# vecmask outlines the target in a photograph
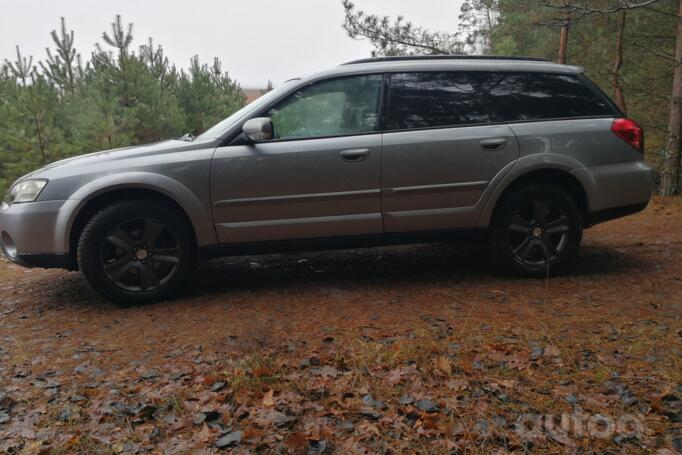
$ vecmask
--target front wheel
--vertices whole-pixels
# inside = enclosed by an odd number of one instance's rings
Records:
[[[196,253],[191,228],[185,218],[174,208],[155,201],[126,201],[109,206],[100,211],[88,222],[81,235],[78,246],[78,260],[80,269],[88,282],[95,290],[110,300],[123,304],[135,304],[158,300],[170,296],[188,279],[196,262]]]
[[[571,195],[555,186],[538,184],[512,191],[502,199],[494,215],[491,230],[490,243],[493,259],[502,269],[518,274],[534,276],[543,276],[557,272],[575,259],[582,237],[583,224],[581,212]]]

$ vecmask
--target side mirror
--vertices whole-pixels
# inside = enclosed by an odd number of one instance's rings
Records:
[[[266,141],[273,138],[273,127],[271,119],[266,117],[260,118],[253,118],[245,122],[242,128],[243,132],[250,141],[257,142]]]

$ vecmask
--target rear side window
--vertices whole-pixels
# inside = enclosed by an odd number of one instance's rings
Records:
[[[484,107],[484,103],[470,80],[465,73],[457,72],[417,72],[390,74],[390,91],[385,126],[386,130],[398,130],[489,123],[491,119]]]
[[[478,72],[468,74],[476,88],[486,100],[486,106],[494,122],[524,121],[533,120],[581,117],[610,116],[616,114],[614,109],[605,97],[592,87],[580,76],[563,74]]]

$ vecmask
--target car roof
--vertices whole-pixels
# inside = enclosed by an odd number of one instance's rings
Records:
[[[306,82],[321,78],[338,75],[385,72],[442,71],[502,71],[577,74],[584,72],[584,67],[558,64],[544,60],[531,58],[509,57],[452,56],[420,56],[418,57],[385,57],[357,60],[320,72],[303,77],[301,82]]]
[[[492,56],[470,55],[452,55],[434,54],[436,55],[394,56],[387,56],[367,58],[352,61],[344,63],[343,65],[357,64],[362,63],[386,62],[393,61],[416,61],[439,60],[501,60],[524,61],[529,61],[548,62],[549,60],[543,58],[514,56]]]

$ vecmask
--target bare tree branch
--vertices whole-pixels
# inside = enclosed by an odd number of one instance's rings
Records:
[[[680,15],[656,8],[655,8],[649,5],[643,7],[643,9],[659,14],[663,15],[677,19],[678,19]]]
[[[653,49],[643,45],[640,43],[634,42],[629,45],[646,53],[656,57],[676,63],[678,63],[674,55],[666,53],[658,49]]]
[[[553,4],[548,0],[542,0],[542,6],[563,13],[558,17],[553,19],[553,22],[548,25],[564,27],[567,23],[579,21],[593,15],[606,15],[615,14],[624,11],[648,7],[660,1],[661,0],[648,0],[636,3],[626,0],[619,0],[619,4],[611,8],[594,8],[590,7],[588,2],[580,4],[566,2],[560,5]]]
[[[388,55],[422,53],[439,54],[446,54],[461,53],[463,49],[457,35],[441,32],[431,32],[423,28],[414,26],[411,22],[404,21],[403,17],[399,16],[393,21],[387,16],[382,16],[366,14],[362,11],[357,11],[351,0],[343,0],[343,6],[345,10],[345,20],[343,26],[352,39],[368,39],[375,48],[374,54]]]

